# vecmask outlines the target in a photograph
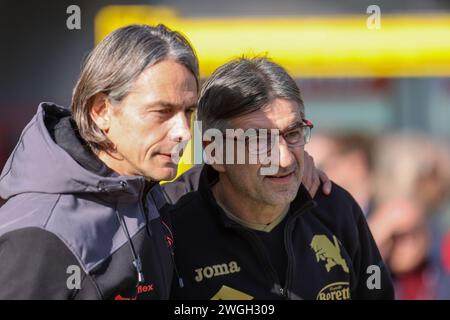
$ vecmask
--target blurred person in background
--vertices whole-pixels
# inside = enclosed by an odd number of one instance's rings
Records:
[[[306,146],[306,150],[314,157],[316,166],[325,172],[331,180],[345,188],[351,194],[362,209],[367,218],[371,213],[373,208],[373,149],[374,143],[373,138],[368,135],[360,133],[331,134],[323,133],[318,135]]]
[[[440,214],[448,196],[449,167],[441,148],[423,136],[406,135],[395,135],[382,138],[376,149],[374,164],[375,187],[374,192],[376,207],[373,214],[369,219],[369,224],[382,254],[393,275],[397,299],[429,299],[450,298],[449,270],[445,270],[443,262],[442,237],[443,232]]]

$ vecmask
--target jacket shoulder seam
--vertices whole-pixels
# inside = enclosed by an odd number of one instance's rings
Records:
[[[59,201],[60,201],[61,195],[62,194],[58,194],[58,195],[55,200],[55,201],[52,206],[49,213],[48,218],[47,216],[46,220],[43,225],[43,228],[46,229],[49,222]]]

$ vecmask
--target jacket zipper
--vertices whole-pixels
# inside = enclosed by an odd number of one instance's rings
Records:
[[[284,238],[285,248],[287,256],[287,268],[286,273],[285,286],[282,288],[280,288],[280,292],[282,296],[288,298],[288,291],[290,287],[291,278],[291,274],[293,267],[293,262],[294,256],[292,246],[292,229],[291,231],[294,220],[292,223],[287,225],[284,231]]]
[[[140,197],[143,210],[144,217],[146,224],[146,229],[147,233],[149,236],[153,241],[158,261],[162,261],[162,258],[160,252],[159,247],[157,243],[157,239],[152,237],[154,236],[152,231],[150,222],[148,218],[149,210],[147,203],[148,194],[150,193],[150,187],[147,191],[146,189],[146,185],[144,180],[144,185],[142,189]],[[162,268],[158,268],[160,271],[162,282],[162,283],[166,284],[166,277],[164,271]],[[164,291],[165,285],[161,286],[161,297],[166,297],[167,295],[166,291]],[[153,198],[152,201],[154,201]]]
[[[282,288],[280,290],[281,295],[289,299],[289,290],[291,286],[293,267],[293,262],[295,258],[294,253],[292,242],[292,231],[294,224],[295,220],[296,220],[303,214],[308,210],[315,206],[314,202],[310,201],[303,206],[294,214],[296,215],[286,226],[284,234],[284,239],[287,256],[288,265],[287,265],[285,286]]]
[[[258,237],[252,231],[245,229],[240,226],[232,226],[236,229],[243,233],[246,238],[248,238],[249,242],[252,246],[267,272],[268,272],[269,276],[274,282],[279,284],[281,289],[281,283],[279,278],[267,254],[266,250]]]
[[[315,206],[313,201],[307,203],[294,213],[295,217],[287,223],[284,233],[284,239],[287,256],[287,267],[285,283],[283,287],[279,278],[267,254],[266,250],[262,244],[260,239],[251,231],[244,228],[239,225],[232,225],[231,227],[242,232],[244,236],[248,238],[250,243],[256,252],[270,276],[275,283],[280,285],[279,292],[283,298],[288,299],[289,297],[289,289],[291,286],[291,277],[293,265],[294,253],[292,246],[292,237],[291,237],[293,225],[295,220],[306,211]]]
[[[140,197],[143,210],[143,213],[146,224],[146,229],[149,236],[152,237],[153,234],[151,228],[150,223],[148,219],[148,215],[149,211],[147,204],[147,199],[149,192],[149,190],[145,191],[146,186],[144,181],[144,186],[141,192]]]

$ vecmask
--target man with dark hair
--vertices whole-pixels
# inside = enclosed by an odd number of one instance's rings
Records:
[[[163,26],[132,25],[114,31],[95,47],[83,65],[72,99],[72,112],[51,103],[41,103],[36,115],[24,130],[0,177],[0,197],[8,200],[0,209],[0,299],[168,299],[173,273],[173,265],[171,249],[171,231],[158,212],[166,203],[158,182],[176,177],[177,164],[172,161],[171,152],[190,138],[190,116],[197,106],[198,92],[198,62],[193,49],[182,35]],[[318,182],[309,183],[314,193]]]
[[[283,68],[267,59],[261,58],[250,59],[242,58],[230,62],[216,70],[203,87],[199,101],[198,117],[202,125],[204,137],[214,136],[214,140],[203,142],[208,162],[199,173],[197,168],[187,173],[176,182],[163,187],[168,198],[178,200],[171,210],[178,281],[174,283],[172,297],[179,299],[301,299],[393,299],[392,283],[360,208],[348,192],[335,185],[329,197],[318,194],[313,200],[301,183],[304,173],[304,146],[309,140],[312,124],[305,118],[303,101],[296,83]],[[198,189],[180,197],[178,190],[199,177]],[[242,143],[245,162],[239,164],[239,143]],[[251,162],[253,156],[258,160]]]
[[[181,35],[162,26],[131,25],[112,32],[92,51],[83,65],[72,99],[72,113],[66,109],[50,103],[41,103],[36,115],[24,130],[0,177],[0,196],[8,200],[0,209],[0,299],[167,299],[172,277],[173,262],[166,238],[170,233],[160,218],[159,209],[166,203],[157,181],[175,178],[178,166],[171,161],[170,152],[178,144],[190,139],[189,119],[197,104],[198,92],[198,62],[193,49]]]

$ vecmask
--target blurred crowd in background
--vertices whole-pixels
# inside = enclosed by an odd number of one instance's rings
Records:
[[[349,191],[362,208],[381,253],[392,273],[396,289],[397,299],[450,299],[450,162],[449,143],[434,141],[428,136],[411,133],[402,133],[375,136],[359,133],[335,134],[331,133],[315,134],[306,149],[314,156],[317,166],[326,172],[332,180]]]
[[[296,37],[290,28],[276,25],[270,31],[270,22],[251,20],[256,16],[294,17],[292,24],[301,29],[306,26],[309,31],[298,35],[311,35],[305,41],[289,38],[289,47],[280,53],[290,64],[287,70],[297,78],[305,102],[307,118],[315,124],[311,141],[305,148],[314,157],[316,165],[327,173],[331,179],[349,191],[363,209],[380,250],[393,275],[398,299],[450,299],[450,54],[449,32],[450,28],[450,3],[445,0],[384,0],[380,1],[352,0],[341,1],[327,0],[259,0],[239,1],[186,0],[126,1],[115,0],[41,1],[37,2],[5,0],[0,2],[0,37],[5,45],[0,52],[0,169],[4,165],[26,123],[31,119],[41,101],[52,101],[64,106],[70,106],[71,93],[83,58],[99,39],[94,38],[121,22],[141,22],[144,17],[139,10],[133,12],[141,21],[127,20],[126,8],[113,12],[114,19],[103,14],[102,22],[96,21],[98,12],[107,5],[135,4],[164,6],[162,12],[187,33],[198,51],[202,70],[210,70],[225,51],[233,49],[237,52],[248,53],[245,48],[233,47],[253,42],[244,38],[248,30],[261,36],[262,46],[271,44],[276,50],[278,36]],[[80,6],[83,24],[80,30],[68,30],[66,26],[66,8],[74,3]],[[368,32],[366,24],[366,8],[377,3],[381,11],[381,30]],[[362,38],[354,38],[366,34],[387,45],[377,51],[370,51]],[[337,30],[336,21],[347,28],[342,39],[327,37],[326,32]],[[383,42],[382,34],[412,34],[412,38]],[[403,17],[401,24],[388,28],[383,19],[390,16]],[[409,52],[393,51],[389,46],[403,41]],[[222,28],[223,34],[217,39],[207,23],[217,23],[215,31]],[[395,68],[405,60],[415,72]],[[417,14],[440,22],[424,24]],[[226,37],[230,24],[238,27],[233,36]],[[361,23],[349,20],[347,16],[361,16]],[[277,53],[262,51],[277,62]],[[369,64],[357,69],[364,56]],[[262,25],[272,34],[259,34]],[[421,33],[424,27],[436,37]],[[215,42],[210,48],[211,39],[201,38],[209,34]],[[240,17],[239,24],[234,23],[231,17]],[[162,16],[158,13],[151,21],[156,22]],[[416,36],[422,38],[420,43],[413,42]],[[408,32],[402,29],[403,24],[410,27]],[[311,23],[303,25],[303,16]],[[305,58],[317,64],[310,65]],[[436,61],[443,65],[430,65]]]

